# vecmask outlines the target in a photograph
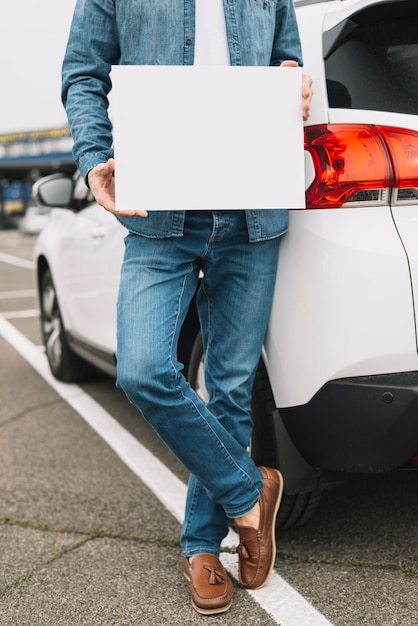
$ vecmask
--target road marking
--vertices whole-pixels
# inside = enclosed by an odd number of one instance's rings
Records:
[[[34,309],[30,310],[26,310],[12,311],[2,312],[1,315],[6,319],[18,319],[34,317],[38,317],[39,315],[39,310],[37,309]]]
[[[174,516],[181,522],[183,517],[186,493],[186,486],[146,448],[117,422],[110,414],[77,385],[61,383],[52,376],[45,355],[40,350],[0,314],[0,334],[44,379],[96,432],[155,495]],[[265,587],[256,591],[247,591],[254,599],[270,616],[279,626],[333,626],[330,622],[274,571]],[[237,579],[237,555],[222,553],[222,562],[233,577]],[[225,542],[229,547],[236,546],[236,534],[231,530]]]
[[[35,262],[30,260],[25,259],[15,256],[0,252],[0,262],[1,262],[20,267],[27,269],[35,269]]]
[[[30,290],[26,290],[6,291],[0,292],[0,300],[11,299],[28,298],[33,297],[37,297],[37,292],[34,288]]]

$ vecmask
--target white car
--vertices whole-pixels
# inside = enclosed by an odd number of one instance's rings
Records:
[[[250,450],[257,463],[279,466],[285,476],[285,494],[277,525],[287,527],[307,521],[317,507],[321,491],[350,473],[387,472],[403,467],[418,467],[418,359],[417,350],[418,268],[418,5],[416,0],[295,0],[306,70],[313,78],[315,95],[305,133],[306,209],[290,210],[290,227],[281,244],[276,293],[253,396],[254,431]],[[113,217],[94,203],[82,180],[54,175],[37,183],[37,197],[43,204],[56,207],[36,246],[37,278],[46,351],[53,374],[62,380],[75,380],[87,374],[90,363],[114,375],[115,369],[115,307],[125,231]],[[195,388],[202,387],[201,367],[202,357],[195,311],[193,305],[182,333],[179,355]]]
[[[29,206],[26,210],[25,214],[18,224],[19,232],[25,235],[31,236],[32,235],[38,235],[48,222],[51,210],[49,207],[41,206]]]

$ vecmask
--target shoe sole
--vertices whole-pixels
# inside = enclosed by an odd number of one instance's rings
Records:
[[[203,609],[197,606],[192,599],[191,602],[192,606],[197,613],[204,615],[213,615],[222,613],[228,611],[232,604],[232,601],[227,605],[223,607],[220,607],[216,609]]]
[[[283,492],[284,482],[283,477],[280,471],[273,468],[269,468],[269,471],[274,471],[278,475],[279,479],[279,490],[272,519],[272,525],[271,529],[272,539],[272,555],[270,567],[266,575],[264,582],[256,587],[247,587],[253,590],[260,589],[265,586],[269,578],[274,567],[275,562],[276,558],[276,548],[275,529],[277,516],[279,508],[281,503]]]

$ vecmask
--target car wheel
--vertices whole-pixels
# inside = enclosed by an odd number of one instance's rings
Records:
[[[63,382],[77,382],[85,379],[91,370],[90,366],[73,352],[69,346],[63,324],[59,305],[55,288],[50,271],[46,270],[41,278],[40,285],[41,324],[43,340],[46,354],[49,365],[54,377]]]
[[[260,360],[253,389],[252,400],[252,413],[254,425],[249,451],[256,464],[274,467],[280,467],[273,418],[273,412],[275,405],[270,385],[264,363]],[[310,519],[319,505],[321,494],[321,489],[295,495],[284,492],[277,519],[277,528],[284,529],[302,525]],[[188,378],[191,385],[203,400],[207,401],[207,394],[204,382],[203,349],[201,334],[199,333],[195,341],[191,355],[188,371]]]
[[[276,407],[264,362],[260,359],[253,388],[252,399],[252,414],[254,425],[251,443],[251,455],[257,465],[264,465],[281,468],[273,416],[273,412]],[[302,525],[310,519],[317,509],[320,502],[322,490],[320,489],[298,494],[286,494],[286,484],[277,519],[277,527],[284,529]]]

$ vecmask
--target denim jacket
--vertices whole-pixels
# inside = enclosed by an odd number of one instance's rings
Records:
[[[192,65],[194,60],[195,5],[193,0],[77,0],[62,70],[62,96],[74,142],[73,155],[84,178],[91,168],[113,156],[111,123],[108,116],[108,94],[111,88],[110,65],[123,64],[146,65],[150,64],[173,65]],[[293,0],[223,0],[231,65],[260,66],[279,65],[283,60],[292,59],[302,65],[301,48],[293,4]],[[184,211],[150,211],[147,218],[137,217],[119,218],[124,225],[134,232],[151,237],[179,236],[183,233]],[[246,210],[247,223],[250,241],[258,241],[278,236],[287,229],[287,211],[283,209]]]

